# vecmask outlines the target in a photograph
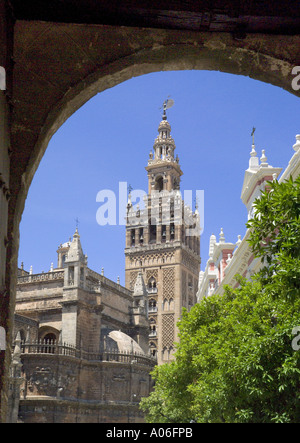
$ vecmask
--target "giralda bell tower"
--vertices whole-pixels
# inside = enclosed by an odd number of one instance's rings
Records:
[[[173,101],[169,100],[164,103],[163,116],[158,128],[158,135],[151,150],[146,168],[148,175],[148,194],[144,198],[145,207],[141,208],[137,205],[132,205],[130,193],[128,198],[127,213],[125,258],[125,284],[127,288],[133,290],[137,276],[142,271],[148,295],[149,339],[150,352],[158,358],[158,365],[172,360],[174,351],[174,342],[178,340],[178,332],[177,323],[181,315],[183,307],[190,309],[196,302],[200,264],[200,220],[197,208],[194,213],[184,202],[180,190],[180,184],[182,173],[178,157],[174,155],[175,143],[171,135],[171,126],[167,120],[166,109],[170,108]]]

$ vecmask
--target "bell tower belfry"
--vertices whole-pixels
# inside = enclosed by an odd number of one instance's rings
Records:
[[[180,178],[183,174],[180,167],[178,155],[175,159],[174,152],[176,147],[174,140],[171,136],[171,127],[167,119],[166,112],[164,109],[164,114],[158,128],[158,135],[155,140],[153,148],[154,152],[150,151],[148,165],[146,169],[148,173],[148,194],[150,194],[154,191],[167,191],[169,192],[180,189]]]
[[[174,342],[178,340],[177,323],[181,315],[183,307],[190,309],[196,302],[200,264],[200,220],[198,210],[194,211],[184,203],[180,190],[180,185],[182,173],[178,157],[174,154],[176,146],[171,134],[171,127],[167,119],[166,110],[169,104],[165,101],[163,114],[153,148],[150,152],[146,170],[148,174],[148,193],[144,200],[144,208],[132,205],[130,192],[128,198],[126,232],[125,265],[125,284],[128,289],[134,290],[136,279],[142,271],[147,291],[149,329],[149,344],[151,355],[157,355],[158,365],[173,360]]]

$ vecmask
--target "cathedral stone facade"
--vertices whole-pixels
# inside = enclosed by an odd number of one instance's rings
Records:
[[[58,268],[52,267],[48,273],[33,274],[32,269],[28,273],[22,267],[19,271],[15,320],[15,346],[11,371],[9,421],[36,422],[52,423],[57,422],[142,422],[143,418],[138,406],[140,399],[150,393],[152,386],[150,372],[156,364],[156,359],[149,354],[148,343],[149,328],[147,313],[147,293],[141,274],[136,281],[132,292],[87,267],[87,258],[83,253],[79,234],[77,229],[72,240],[58,247]]]

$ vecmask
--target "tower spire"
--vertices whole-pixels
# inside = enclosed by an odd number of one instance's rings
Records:
[[[74,232],[72,243],[71,241],[70,245],[66,259],[66,262],[71,262],[80,261],[84,262],[85,260],[85,256],[84,256],[81,244],[80,237],[78,230],[78,227],[76,227],[75,234]]]
[[[251,133],[252,139],[252,150],[250,154],[249,167],[249,169],[256,170],[259,168],[259,159],[258,159],[256,150],[254,136],[256,129],[254,126]]]
[[[199,277],[200,265],[200,257],[199,212],[196,207],[195,213],[183,200],[180,191],[180,180],[183,173],[180,166],[178,157],[174,156],[175,142],[171,135],[171,126],[167,118],[167,110],[173,105],[173,101],[167,99],[163,104],[162,119],[159,124],[158,133],[149,157],[148,164],[145,168],[148,174],[148,194],[145,198],[145,208],[138,211],[136,207],[127,211],[126,238],[126,247],[125,251],[126,261],[126,287],[133,292],[134,303],[133,310],[135,323],[139,325],[140,320],[146,317],[140,314],[143,307],[148,308],[150,329],[149,342],[152,354],[158,356],[158,364],[173,360],[173,344],[178,338],[177,322],[181,315],[182,307],[190,308],[196,301],[197,282]],[[145,287],[149,296],[144,297]]]
[[[166,110],[170,108],[174,105],[174,100],[168,99],[163,102],[163,116],[158,128],[158,135],[155,140],[153,147],[154,154],[151,150],[149,157],[148,164],[146,168],[148,172],[149,182],[149,194],[153,190],[163,191],[179,190],[180,180],[182,173],[179,163],[179,158],[174,156],[174,152],[176,148],[174,140],[171,135],[171,126],[167,119]]]

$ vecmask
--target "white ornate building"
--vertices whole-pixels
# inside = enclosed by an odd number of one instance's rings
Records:
[[[234,287],[238,286],[235,276],[239,274],[249,279],[252,275],[258,271],[261,265],[260,260],[254,257],[248,242],[249,234],[249,229],[242,240],[240,235],[236,243],[226,243],[222,227],[221,230],[218,243],[215,235],[210,236],[209,253],[209,258],[204,271],[200,271],[199,278],[199,285],[197,295],[198,302],[202,299],[215,293],[223,294],[225,284]],[[279,176],[283,169],[269,165],[264,150],[260,159],[258,159],[254,141],[252,145],[252,150],[250,154],[249,167],[245,172],[244,181],[242,189],[241,198],[247,209],[248,219],[252,218],[253,210],[253,203],[265,189],[268,181],[274,180],[278,179],[279,182],[283,182],[291,176],[294,178],[298,177],[300,173],[300,135],[296,135],[296,143],[292,146],[295,152],[286,168],[280,177]]]

